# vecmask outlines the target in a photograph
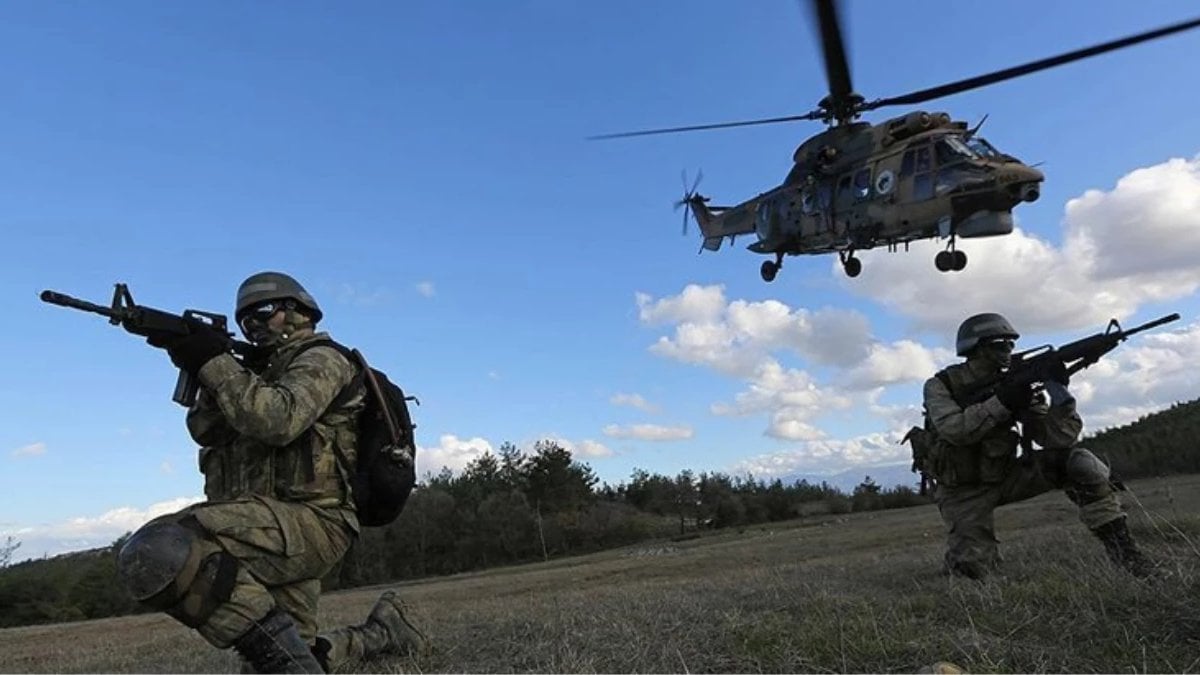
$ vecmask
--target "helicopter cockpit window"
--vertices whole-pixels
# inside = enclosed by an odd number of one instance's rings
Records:
[[[953,136],[946,136],[936,142],[935,148],[939,166],[945,166],[978,156],[965,144],[959,139]]]
[[[871,178],[871,168],[865,168],[855,173],[853,181],[855,199],[863,199],[869,196],[870,192]]]
[[[981,137],[975,136],[970,139],[967,144],[977,155],[986,159],[991,158],[997,158],[1001,154],[991,144]]]

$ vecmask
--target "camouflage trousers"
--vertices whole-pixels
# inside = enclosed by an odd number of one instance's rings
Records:
[[[994,524],[994,510],[1002,505],[1021,501],[1061,488],[1079,508],[1079,518],[1090,531],[1125,516],[1110,483],[1107,467],[1089,451],[1082,448],[1037,451],[1031,460],[1014,460],[1000,483],[947,487],[939,484],[936,493],[936,501],[947,531],[946,571],[979,579],[998,566],[1000,557]]]
[[[352,513],[261,497],[245,499],[199,503],[151,522],[176,522],[198,533],[197,545],[201,558],[222,551],[236,559],[237,569],[231,593],[196,629],[209,642],[220,649],[229,647],[274,607],[290,613],[305,641],[312,642],[317,633],[317,607],[322,577],[345,555],[356,533],[346,520],[355,518]],[[207,589],[192,589],[201,594]]]

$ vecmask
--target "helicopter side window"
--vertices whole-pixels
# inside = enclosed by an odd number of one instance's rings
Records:
[[[817,209],[820,211],[827,211],[830,207],[832,203],[833,191],[830,182],[823,182],[818,185],[817,194]]]
[[[914,200],[922,200],[931,198],[933,195],[933,174],[930,172],[915,175],[913,182],[913,191],[912,195]]]
[[[854,176],[853,182],[854,188],[854,194],[857,199],[864,199],[868,197],[870,193],[871,177],[871,171],[870,167],[859,170]]]
[[[927,145],[915,150],[915,172],[918,173],[929,171],[932,166],[932,160],[929,147]]]
[[[837,191],[837,199],[839,202],[847,199],[850,193],[850,188],[851,176],[848,174],[841,177],[838,182]]]
[[[900,175],[902,178],[911,175],[915,172],[928,171],[930,168],[930,155],[929,146],[927,141],[921,141],[919,144],[909,147],[903,156]]]

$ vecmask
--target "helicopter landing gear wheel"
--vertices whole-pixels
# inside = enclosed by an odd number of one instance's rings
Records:
[[[853,250],[838,253],[845,273],[849,277],[853,278],[858,276],[862,270],[862,261],[855,257]]]
[[[967,261],[967,256],[965,252],[958,251],[955,246],[955,239],[952,234],[946,249],[935,256],[935,266],[940,272],[961,271],[966,267]]]
[[[761,277],[766,282],[772,282],[775,278],[780,268],[778,264],[769,260],[762,262],[760,270]]]
[[[854,278],[860,274],[862,269],[862,264],[860,259],[850,256],[843,263],[844,271],[848,277]]]

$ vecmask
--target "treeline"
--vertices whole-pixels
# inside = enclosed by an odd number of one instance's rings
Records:
[[[1122,426],[1108,429],[1084,440],[1080,443],[1108,460],[1117,476],[1128,479],[1179,474],[1200,473],[1200,398],[1186,403],[1178,403]]]
[[[579,554],[659,538],[696,536],[705,531],[822,515],[905,507],[929,502],[911,486],[880,487],[868,477],[849,494],[825,483],[759,479],[685,470],[672,477],[636,469],[628,481],[616,485],[600,484],[592,469],[555,442],[542,440],[526,453],[510,443],[473,461],[460,474],[446,470],[418,486],[401,516],[388,527],[368,528],[340,565],[323,580],[326,590],[460,572]],[[141,611],[115,581],[115,554],[125,537],[107,548],[19,563],[0,570],[0,627],[98,618]],[[1083,443],[1111,461],[1118,476],[1127,479],[1200,471],[1200,402],[1175,405],[1122,427],[1104,430]]]
[[[459,475],[445,470],[416,489],[401,516],[389,526],[368,529],[339,568],[325,580],[326,588],[375,584],[400,579],[459,572],[589,552],[655,538],[684,535],[698,531],[793,519],[805,515],[908,506],[928,501],[907,485],[884,489],[868,479],[849,496],[826,484],[770,482],[724,474],[683,471],[673,477],[636,470],[628,483],[600,485],[590,466],[574,460],[570,452],[553,442],[541,440],[528,455],[511,444],[504,444],[496,455],[486,454],[474,460]]]

